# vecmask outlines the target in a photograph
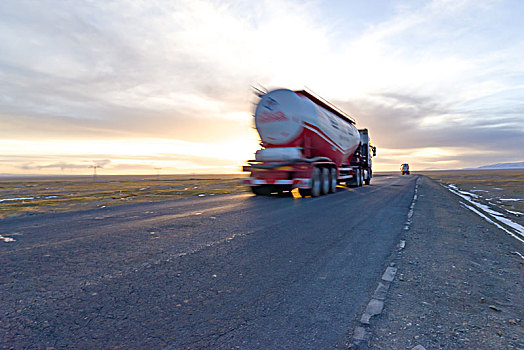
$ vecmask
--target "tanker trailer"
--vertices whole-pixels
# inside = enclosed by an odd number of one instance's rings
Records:
[[[277,89],[262,95],[255,109],[254,115],[256,128],[260,136],[262,149],[257,151],[254,160],[247,161],[249,165],[243,167],[243,171],[250,172],[250,176],[241,182],[251,187],[254,195],[267,195],[275,192],[280,193],[298,188],[301,195],[314,197],[334,192],[338,183],[359,187],[370,182],[372,176],[371,165],[371,156],[375,154],[375,148],[370,145],[367,129],[358,130],[353,119],[333,105],[305,90],[295,91],[284,89]]]

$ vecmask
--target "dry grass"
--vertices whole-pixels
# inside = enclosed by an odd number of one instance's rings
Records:
[[[130,202],[152,202],[201,195],[210,195],[248,192],[248,187],[238,184],[243,175],[165,175],[158,178],[154,176],[100,176],[94,181],[92,177],[20,177],[0,178],[0,218],[22,214],[50,212],[61,212],[84,209],[90,209],[103,206],[112,206]],[[14,198],[30,198],[32,199],[6,200]]]

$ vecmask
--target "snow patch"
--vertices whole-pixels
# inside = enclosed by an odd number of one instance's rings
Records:
[[[0,236],[0,240],[2,240],[7,243],[9,242],[13,242],[16,240],[10,237],[5,237],[1,235]]]
[[[509,234],[518,240],[524,243],[524,239],[521,238],[516,235],[499,224],[490,219],[490,218],[471,206],[468,205],[461,201],[460,202],[461,206],[462,205],[466,208],[472,211],[478,215],[483,218],[488,222],[496,226]]]
[[[513,211],[511,210],[505,209],[506,211],[514,215],[521,216],[519,215],[524,215],[523,213],[517,211]]]
[[[11,201],[17,201],[32,200],[36,198],[34,197],[19,197],[17,198],[8,198],[0,199],[0,202]]]
[[[520,252],[516,251],[512,253],[515,253],[513,254],[519,255],[523,260],[524,258],[524,257]]]
[[[445,186],[448,190],[468,202],[468,204],[461,201],[462,205],[496,226],[524,243],[524,226],[521,225],[509,219],[501,212],[491,209],[488,205],[480,203],[474,200],[478,196],[471,196],[471,194],[465,191],[460,190],[456,185],[452,184]],[[506,228],[502,225],[508,226]]]

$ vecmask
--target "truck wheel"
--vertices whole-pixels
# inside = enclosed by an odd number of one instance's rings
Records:
[[[309,196],[314,197],[316,197],[320,195],[321,189],[321,172],[319,168],[315,167],[313,170],[311,185],[311,188],[299,188],[299,194],[303,197]]]
[[[332,168],[331,170],[330,168],[330,187],[329,192],[332,193],[336,192],[337,180],[337,170],[336,168]]]
[[[251,186],[251,189],[254,194],[258,196],[261,195],[270,195],[273,190],[273,187],[270,185],[262,185],[258,186]]]
[[[360,186],[363,186],[364,185],[364,181],[365,177],[364,171],[362,168],[360,171]]]
[[[369,170],[367,173],[367,176],[365,180],[365,184],[368,185],[370,184],[371,178],[371,174]]]
[[[361,173],[360,169],[356,169],[355,172],[352,183],[353,188],[354,187],[360,187],[361,185]]]
[[[322,168],[321,171],[321,184],[322,182],[321,190],[321,194],[323,195],[328,194],[332,191],[330,191],[331,183],[331,179],[330,170],[327,168]]]
[[[347,181],[346,184],[350,187],[359,187],[359,182],[360,174],[358,169],[356,169],[355,171],[354,169],[354,174],[351,180]]]
[[[322,175],[320,170],[317,166],[313,169],[312,180],[311,195],[312,197],[316,197],[322,194],[321,190],[322,180]]]

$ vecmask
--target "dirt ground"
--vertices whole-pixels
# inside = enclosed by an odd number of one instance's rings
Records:
[[[459,197],[448,191],[436,181],[422,176],[419,182],[419,194],[410,229],[404,233],[405,248],[397,253],[394,262],[398,268],[397,275],[388,293],[383,313],[371,322],[372,337],[367,345],[373,349],[410,349],[420,344],[426,349],[524,349],[524,329],[522,319],[524,315],[524,260],[518,253],[524,253],[524,244],[461,205]],[[440,175],[434,177],[444,183],[460,183],[464,187],[464,178]],[[524,188],[521,178],[518,188]],[[499,189],[504,181],[497,181]]]
[[[429,177],[436,181],[445,185],[453,184],[461,189],[475,194],[478,200],[483,203],[511,214],[512,219],[524,223],[524,170],[479,170],[445,171],[423,172],[421,174]]]

